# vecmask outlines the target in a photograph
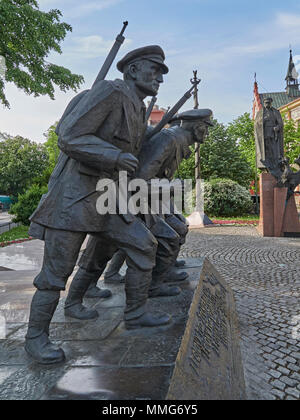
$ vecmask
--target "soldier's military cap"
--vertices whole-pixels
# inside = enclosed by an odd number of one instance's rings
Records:
[[[164,64],[165,56],[164,52],[163,52],[162,48],[156,45],[148,46],[136,49],[126,54],[124,58],[117,63],[117,69],[123,73],[125,65],[134,63],[134,62],[139,60],[144,59],[154,62],[160,65],[164,74],[168,73],[169,71],[168,67]]]
[[[211,120],[213,113],[210,109],[194,109],[179,114],[172,118],[173,119],[169,122],[186,121],[201,121],[207,124],[208,125],[213,126],[213,124]]]

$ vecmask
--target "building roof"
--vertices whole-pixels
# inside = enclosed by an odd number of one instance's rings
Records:
[[[286,105],[291,102],[300,97],[300,90],[297,96],[290,97],[286,92],[282,92],[264,93],[259,95],[260,97],[261,102],[262,104],[265,98],[271,97],[273,100],[273,106],[278,109],[283,106]]]
[[[285,79],[287,83],[286,90],[282,92],[259,93],[257,83],[255,80],[254,94],[255,98],[254,105],[254,116],[256,112],[263,106],[264,99],[271,97],[273,100],[273,107],[278,109],[285,106],[290,103],[294,101],[298,98],[300,98],[300,93],[298,79],[298,75],[293,59],[292,49],[290,53],[288,69],[286,79]]]
[[[288,82],[289,82],[293,81],[297,83],[298,81],[298,74],[294,63],[293,60],[292,50],[290,50],[290,57],[288,69],[287,75],[285,80]]]

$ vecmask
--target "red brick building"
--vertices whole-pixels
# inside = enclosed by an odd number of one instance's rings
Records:
[[[155,126],[160,122],[167,111],[167,109],[161,108],[157,105],[155,105],[150,115],[150,117],[148,121],[148,125]],[[149,107],[150,102],[149,100],[148,105]]]

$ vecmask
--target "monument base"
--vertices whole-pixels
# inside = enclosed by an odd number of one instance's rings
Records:
[[[238,324],[233,295],[232,291],[207,258],[202,269],[199,283],[196,289],[189,313],[189,317],[176,361],[167,397],[170,400],[241,400],[246,399],[243,365],[239,344],[239,337]]]
[[[258,230],[261,235],[265,237],[272,237],[297,236],[300,232],[300,226],[299,217],[294,196],[291,197],[287,203],[287,188],[281,188],[277,187],[277,180],[269,173],[262,173],[260,177],[260,189],[261,193],[260,218]]]
[[[206,214],[202,213],[195,211],[197,212],[192,213],[188,218],[187,216],[187,220],[189,223],[189,229],[197,229],[206,227],[211,226],[209,227],[214,226],[214,223],[210,220]]]
[[[230,374],[231,358],[222,342],[226,343],[240,373],[240,359],[236,344],[231,348],[232,338],[237,339],[235,323],[232,317],[234,308],[228,299],[231,293],[225,295],[225,301],[230,304],[226,308],[225,319],[230,320],[229,330],[224,330],[223,324],[218,323],[224,319],[218,315],[223,312],[222,302],[219,302],[220,286],[211,284],[212,280],[202,282],[205,289],[209,288],[212,294],[207,297],[198,286],[203,264],[203,258],[186,258],[187,263],[185,269],[190,275],[190,282],[181,285],[182,293],[177,296],[148,299],[148,311],[155,313],[167,312],[172,315],[172,322],[166,326],[133,330],[126,330],[123,321],[125,302],[124,284],[110,284],[113,295],[110,299],[84,299],[84,305],[97,310],[100,316],[95,320],[81,321],[64,316],[64,304],[66,292],[62,292],[62,297],[54,316],[50,329],[51,341],[63,348],[66,354],[66,362],[51,367],[37,364],[27,357],[24,350],[24,340],[27,329],[32,296],[35,292],[32,282],[38,271],[0,271],[0,304],[6,324],[2,324],[0,315],[0,358],[5,370],[0,371],[0,400],[136,400],[165,400],[168,392],[170,396],[174,381],[170,382],[179,350],[187,341],[185,337],[186,326],[192,334],[200,333],[193,328],[196,319],[193,314],[198,311],[199,298],[206,302],[201,312],[207,320],[204,325],[207,335],[212,327],[212,338],[204,344],[213,364],[210,369],[204,360],[199,372],[203,376],[203,380],[208,381],[208,374],[212,375],[211,380],[218,383],[216,397],[221,399],[231,395],[232,387],[226,381],[231,383]],[[198,390],[187,389],[181,397],[186,397],[189,390],[194,392],[193,397],[200,400],[206,394],[213,396],[209,382],[207,388],[201,386]],[[229,371],[224,383],[223,376],[228,366]],[[102,278],[99,283],[100,288],[106,287]],[[243,382],[241,378],[241,395],[243,395]],[[215,349],[220,351],[220,357],[214,353]],[[222,335],[230,330],[228,337]],[[208,274],[207,268],[201,276]],[[218,300],[214,304],[213,296]],[[235,391],[231,397],[237,397]],[[212,343],[216,347],[209,348]],[[205,262],[204,268],[210,263]],[[214,312],[216,306],[216,319]]]

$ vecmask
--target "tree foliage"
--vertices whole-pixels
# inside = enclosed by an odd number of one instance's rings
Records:
[[[57,122],[50,127],[44,135],[47,140],[43,145],[47,153],[48,163],[47,161],[47,166],[43,172],[33,179],[33,183],[43,187],[48,185],[49,179],[54,169],[58,159],[60,153],[60,149],[58,147],[58,137],[55,131],[57,124]]]
[[[214,127],[209,129],[209,134],[204,143],[200,146],[201,178],[207,180],[221,178],[231,179],[248,188],[253,177],[253,171],[249,161],[246,157],[246,152],[244,152],[240,144],[242,140],[246,145],[248,141],[249,127],[245,134],[242,130],[235,127],[238,125],[242,125],[242,121],[235,122],[226,126],[215,120]],[[194,152],[190,158],[182,163],[176,175],[183,179],[191,178],[195,179],[195,159]]]
[[[60,152],[60,150],[58,146],[58,137],[55,131],[56,129],[57,123],[55,123],[48,129],[45,135],[46,139],[47,139],[45,143],[44,144],[46,149],[48,153],[49,165],[51,171],[53,170],[57,162]]]
[[[34,183],[25,193],[18,196],[18,201],[12,206],[10,210],[10,214],[14,214],[13,222],[17,223],[21,222],[24,225],[29,225],[30,223],[29,218],[33,213],[36,209],[41,199],[43,194],[46,194],[48,190],[47,186],[41,186]]]
[[[219,178],[227,178],[237,182],[241,185],[248,187],[252,178],[252,172],[248,162],[242,154],[240,149],[234,137],[230,135],[228,127],[215,121],[215,125],[210,129],[209,134],[206,140],[200,147],[201,163],[201,174],[203,179],[207,180]]]
[[[36,96],[47,95],[54,100],[54,93],[55,85],[59,87],[64,92],[70,88],[76,90],[84,80],[82,76],[74,74],[69,70],[65,68],[46,61],[47,57],[51,51],[62,53],[60,43],[66,36],[67,32],[72,31],[72,27],[68,23],[60,22],[61,12],[56,9],[51,10],[47,12],[40,11],[36,0],[0,0],[0,55],[5,58],[7,70],[5,76],[5,82],[12,82],[19,88],[23,90],[28,94],[32,94]],[[4,81],[0,76],[0,100],[5,106],[9,107],[9,103],[4,92]]]
[[[32,183],[34,178],[42,175],[48,165],[48,154],[44,145],[38,144],[30,141],[19,136],[13,138],[9,138],[0,142],[0,193],[14,197],[15,197],[24,192]]]
[[[293,120],[288,120],[284,117],[284,141],[285,155],[289,158],[291,163],[294,163],[295,159],[297,159],[300,154],[300,124],[297,123]]]
[[[231,123],[229,123],[227,131],[228,131],[228,134],[235,142],[238,145],[242,155],[251,167],[253,172],[252,175],[253,179],[255,178],[256,164],[255,138],[254,131],[254,122],[249,113],[245,113],[236,119]]]

